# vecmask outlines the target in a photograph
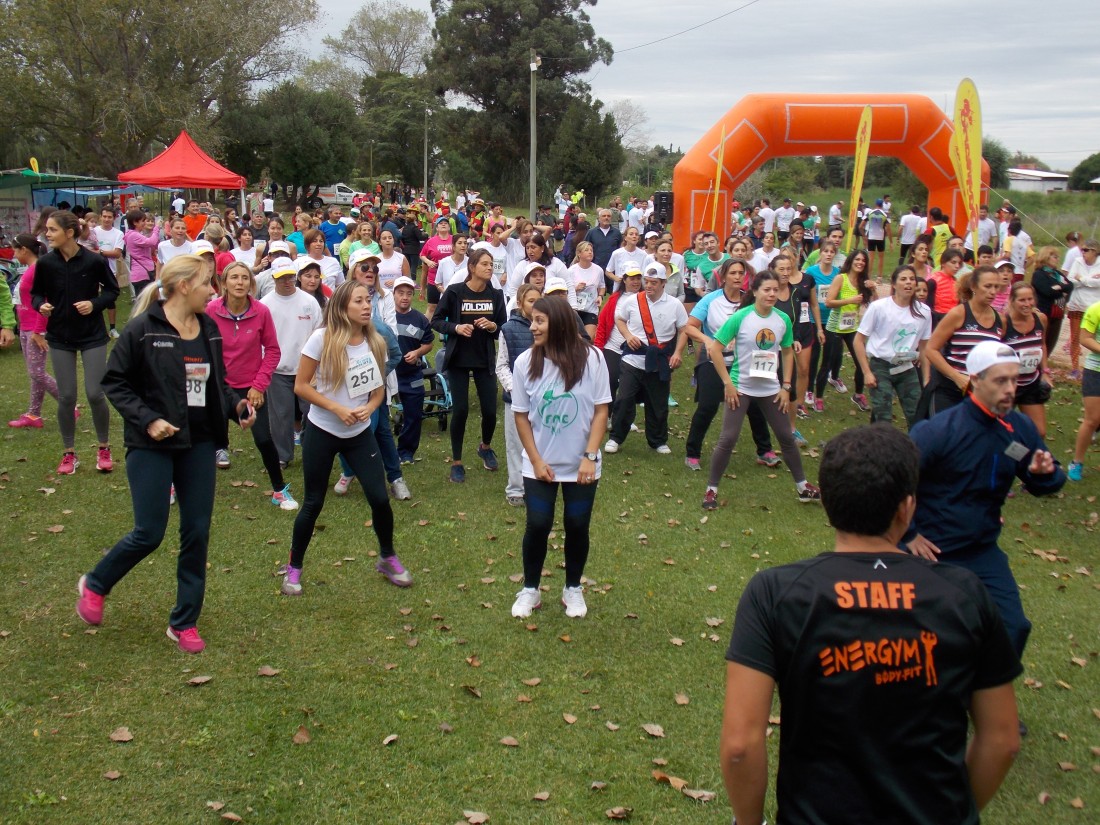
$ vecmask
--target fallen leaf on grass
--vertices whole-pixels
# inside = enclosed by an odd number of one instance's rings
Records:
[[[430,523],[428,519],[422,519],[418,521],[418,526],[422,527],[426,526]]]
[[[530,632],[536,632],[538,629],[538,625],[533,623],[525,624],[525,629]]]
[[[652,764],[663,767],[663,766],[667,766],[668,762],[666,758],[658,757],[651,760]]]
[[[604,790],[607,786],[605,782],[600,781],[596,780],[598,781],[593,781],[590,785],[590,790],[596,791],[600,791]]]
[[[671,786],[677,790],[681,790],[687,786],[687,781],[681,778],[669,775],[659,770],[654,770],[651,772],[654,779],[659,782],[666,782]]]
[[[58,524],[52,525],[45,528],[47,533],[56,534],[61,533],[65,529],[63,525]]]
[[[110,735],[110,740],[117,743],[124,743],[132,741],[134,738],[128,727],[123,726],[114,730]]]
[[[225,803],[220,801],[207,801],[206,806],[216,812],[220,811],[225,807]]]
[[[606,810],[605,814],[608,819],[619,820],[628,820],[632,812],[632,808],[621,806],[616,806]]]
[[[535,801],[546,802],[550,797],[550,793],[546,791],[542,791],[533,795],[532,800]]]
[[[294,745],[299,745],[306,744],[311,742],[311,735],[304,724],[299,726],[292,739]]]
[[[706,620],[707,627],[716,628],[724,624],[724,620],[720,618],[716,617],[707,617]]]
[[[559,636],[560,641],[564,643],[569,643],[571,642],[571,638],[572,637],[567,634],[566,634]]]
[[[519,742],[515,738],[510,736],[507,736],[500,739],[499,743],[507,747],[519,747]]]
[[[411,615],[413,609],[408,607],[403,607],[398,609],[399,614],[403,616]]]
[[[452,733],[454,729],[451,725],[446,722],[442,722],[439,726],[439,730],[444,734],[448,734]]]
[[[470,685],[463,685],[462,687],[469,693],[476,698],[480,699],[482,695],[481,691],[477,687]]]
[[[278,675],[281,671],[268,665],[265,665],[258,668],[257,675],[261,677],[272,677]]]
[[[112,781],[118,780],[122,775],[119,771],[115,770],[109,770],[103,774],[103,778]]]
[[[1058,679],[1060,680],[1056,680],[1055,684],[1060,687],[1066,690],[1072,690],[1072,686],[1063,680]]]
[[[472,667],[477,668],[481,667],[481,662],[478,656],[475,654],[466,658],[465,660],[468,665]]]
[[[391,734],[382,739],[382,745],[387,746],[398,740],[399,736],[395,734]]]
[[[522,680],[523,684],[530,687],[535,687],[541,683],[541,678],[535,677],[531,678]]]
[[[1074,763],[1066,761],[1059,761],[1058,764],[1059,769],[1064,772],[1069,772],[1076,771],[1077,767]]]
[[[518,694],[515,700],[519,703],[529,703],[532,701],[530,697],[525,694]]]
[[[1087,664],[1087,659],[1080,657],[1072,657],[1071,662],[1079,667],[1084,668]]]
[[[566,724],[571,725],[575,724],[578,720],[577,717],[569,713],[563,713],[562,717]]]
[[[605,722],[605,726],[608,730],[613,732],[619,730],[620,726],[610,721]]]
[[[716,796],[715,792],[698,789],[683,788],[681,793],[697,801],[705,802],[709,802],[714,800]]]
[[[685,640],[678,638],[672,638],[670,641],[673,645],[678,647],[683,646]]]
[[[43,488],[38,488],[37,492],[41,492],[48,496],[56,492],[56,489],[51,487],[41,487]]]
[[[1079,810],[1085,808],[1085,803],[1080,797],[1076,797],[1069,803],[1072,808]]]
[[[689,697],[683,693],[676,693],[674,697],[675,703],[681,706],[688,705],[690,701]]]
[[[485,584],[490,584],[495,583],[496,580],[495,577],[488,576],[480,579],[480,583]]]
[[[523,574],[513,574],[508,577],[512,583],[518,583],[522,581],[524,577]]]
[[[489,815],[483,812],[468,810],[464,810],[463,815],[470,825],[482,825],[489,821]]]
[[[186,683],[191,686],[200,686],[209,682],[214,678],[211,676],[204,675],[193,677]]]
[[[1050,793],[1043,791],[1038,796],[1038,803],[1041,805],[1045,805],[1051,801],[1052,797]]]
[[[220,817],[225,820],[235,822],[240,822],[244,819],[239,815],[233,812],[227,812]]]
[[[385,671],[390,671],[395,669],[399,666],[395,663],[386,663],[383,667]]]
[[[665,734],[662,725],[653,723],[642,724],[642,728],[649,736],[656,738],[664,738]]]

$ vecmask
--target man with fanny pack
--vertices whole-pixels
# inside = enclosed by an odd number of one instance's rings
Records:
[[[615,310],[615,326],[625,339],[618,391],[609,439],[604,448],[607,453],[617,453],[629,432],[634,407],[640,397],[646,405],[645,432],[647,443],[659,454],[666,455],[672,453],[668,445],[668,403],[672,371],[680,366],[686,341],[687,313],[682,302],[665,295],[667,273],[662,265],[650,263],[643,272],[643,291],[632,295],[624,295]]]

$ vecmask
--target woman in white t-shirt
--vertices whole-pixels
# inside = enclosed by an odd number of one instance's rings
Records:
[[[601,467],[600,445],[606,430],[611,399],[606,365],[598,350],[577,336],[574,312],[563,300],[543,297],[534,304],[531,321],[532,347],[518,357],[513,367],[512,410],[523,451],[523,472],[527,519],[522,548],[524,584],[512,607],[512,616],[525,619],[542,604],[539,588],[560,487],[563,500],[565,583],[561,597],[567,617],[580,618],[588,613],[581,584],[589,549],[589,528]]]
[[[612,288],[612,292],[618,291],[621,287],[623,272],[623,265],[628,261],[635,261],[640,269],[644,269],[646,254],[645,250],[638,247],[639,234],[636,228],[630,226],[624,234],[621,247],[613,251],[606,268],[606,274],[615,284]]]
[[[379,232],[378,242],[380,249],[380,258],[378,265],[380,282],[387,292],[392,293],[394,281],[399,277],[409,277],[409,264],[407,258],[400,252],[396,251],[396,238],[392,230],[384,229]]]
[[[583,241],[577,245],[575,259],[569,269],[570,274],[573,279],[577,302],[577,311],[590,338],[594,338],[597,324],[600,305],[605,290],[604,283],[604,270],[593,262],[594,250],[591,242]]]
[[[859,324],[854,343],[855,357],[865,377],[865,384],[870,390],[871,422],[892,423],[893,397],[897,396],[909,427],[916,423],[921,387],[918,365],[925,345],[931,334],[931,310],[915,299],[916,273],[912,266],[904,265],[895,270],[891,277],[892,292],[890,297],[876,300],[870,304]]]
[[[762,241],[762,246],[754,252],[749,262],[755,272],[761,272],[768,269],[773,259],[779,254],[779,250],[775,248],[775,243],[776,237],[774,232],[765,232]]]
[[[456,279],[461,283],[465,280],[467,269],[467,260],[468,238],[464,235],[453,235],[452,240],[452,254],[439,261],[436,272],[436,284],[441,294]]]
[[[191,243],[187,234],[187,226],[181,217],[171,221],[169,229],[169,239],[158,244],[156,263],[157,270],[156,274],[159,279],[160,269],[173,258],[180,255],[191,253]]]
[[[380,559],[375,568],[396,586],[408,587],[413,579],[397,557],[393,547],[394,519],[386,488],[386,476],[371,420],[385,396],[384,375],[388,346],[371,323],[371,299],[366,287],[355,281],[346,281],[336,289],[324,312],[324,326],[313,333],[304,346],[294,385],[295,394],[310,406],[302,433],[302,467],[305,495],[293,528],[290,558],[283,581],[282,594],[294,596],[302,594],[301,574],[304,557],[323,506],[335,457],[342,454],[360,480],[371,509],[372,526],[380,545]]]

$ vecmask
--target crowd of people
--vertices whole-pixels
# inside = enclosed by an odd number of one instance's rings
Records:
[[[606,457],[623,452],[638,429],[655,456],[669,456],[672,376],[690,358],[695,405],[682,457],[689,474],[703,469],[705,435],[721,409],[720,431],[709,458],[700,506],[711,512],[747,416],[759,465],[786,464],[800,502],[822,502],[837,533],[837,553],[760,575],[745,591],[729,652],[729,691],[756,702],[727,704],[722,757],[735,813],[752,820],[762,799],[743,778],[759,779],[757,728],[777,685],[788,712],[814,721],[846,702],[803,691],[826,660],[788,664],[790,637],[770,638],[782,621],[804,627],[807,611],[823,611],[809,632],[816,649],[853,597],[850,585],[879,581],[883,609],[914,593],[964,593],[963,607],[919,610],[924,676],[897,676],[909,690],[934,684],[932,646],[951,695],[951,736],[965,735],[965,695],[972,687],[978,734],[1000,732],[981,783],[928,804],[929,817],[985,804],[1007,770],[1006,701],[1030,628],[1007,558],[997,545],[1001,508],[1016,480],[1033,496],[1057,492],[1068,478],[1044,443],[1053,372],[1047,361],[1065,315],[1070,321],[1068,382],[1080,380],[1085,409],[1067,476],[1077,482],[1100,420],[1100,243],[1071,232],[1068,252],[1033,246],[1010,203],[993,219],[983,206],[976,244],[953,233],[941,209],[913,209],[897,221],[900,259],[890,274],[883,267],[895,220],[888,198],[860,211],[859,244],[845,252],[842,203],[830,206],[824,227],[815,206],[734,203],[729,237],[702,230],[677,244],[651,201],[614,199],[593,221],[559,190],[559,214],[506,218],[500,206],[463,191],[460,202],[392,204],[293,212],[291,233],[279,214],[214,212],[191,200],[164,222],[142,209],[43,210],[38,231],[15,237],[22,273],[16,294],[17,318],[0,302],[0,345],[21,344],[29,378],[29,408],[8,426],[40,430],[45,395],[55,398],[62,453],[58,476],[76,473],[77,356],[98,444],[96,470],[111,473],[110,405],[121,415],[135,526],[78,583],[77,615],[91,625],[102,623],[106,596],[163,540],[173,503],[181,509],[176,599],[166,633],[185,652],[197,652],[217,470],[231,467],[229,424],[250,430],[280,510],[296,512],[281,593],[302,596],[305,555],[328,494],[345,495],[358,479],[379,546],[377,572],[399,588],[414,584],[395,547],[394,501],[412,498],[402,469],[418,461],[428,381],[442,374],[449,389],[450,483],[464,484],[471,381],[479,401],[478,460],[489,473],[499,469],[493,439],[504,414],[507,504],[526,509],[522,585],[510,612],[524,618],[541,606],[540,579],[560,492],[564,508],[565,614],[586,616],[583,586],[592,514]],[[819,487],[805,476],[799,423],[825,412],[827,386],[870,416],[871,429],[848,430],[825,447]],[[780,751],[797,751],[810,736],[785,723]],[[123,288],[135,302],[124,326],[112,314]],[[301,464],[302,503],[292,496],[287,467]],[[905,779],[893,776],[884,797],[908,798]],[[854,365],[852,393],[845,382],[845,349]],[[780,804],[799,805],[784,788],[781,757]],[[895,401],[910,433],[893,428]],[[862,687],[868,706],[881,706],[873,687]],[[400,429],[392,428],[390,406],[400,406]]]

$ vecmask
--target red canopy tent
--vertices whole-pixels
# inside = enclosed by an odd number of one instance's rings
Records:
[[[162,187],[244,190],[246,178],[227,169],[216,162],[197,145],[184,129],[179,135],[161,154],[142,166],[119,174],[118,180]]]

